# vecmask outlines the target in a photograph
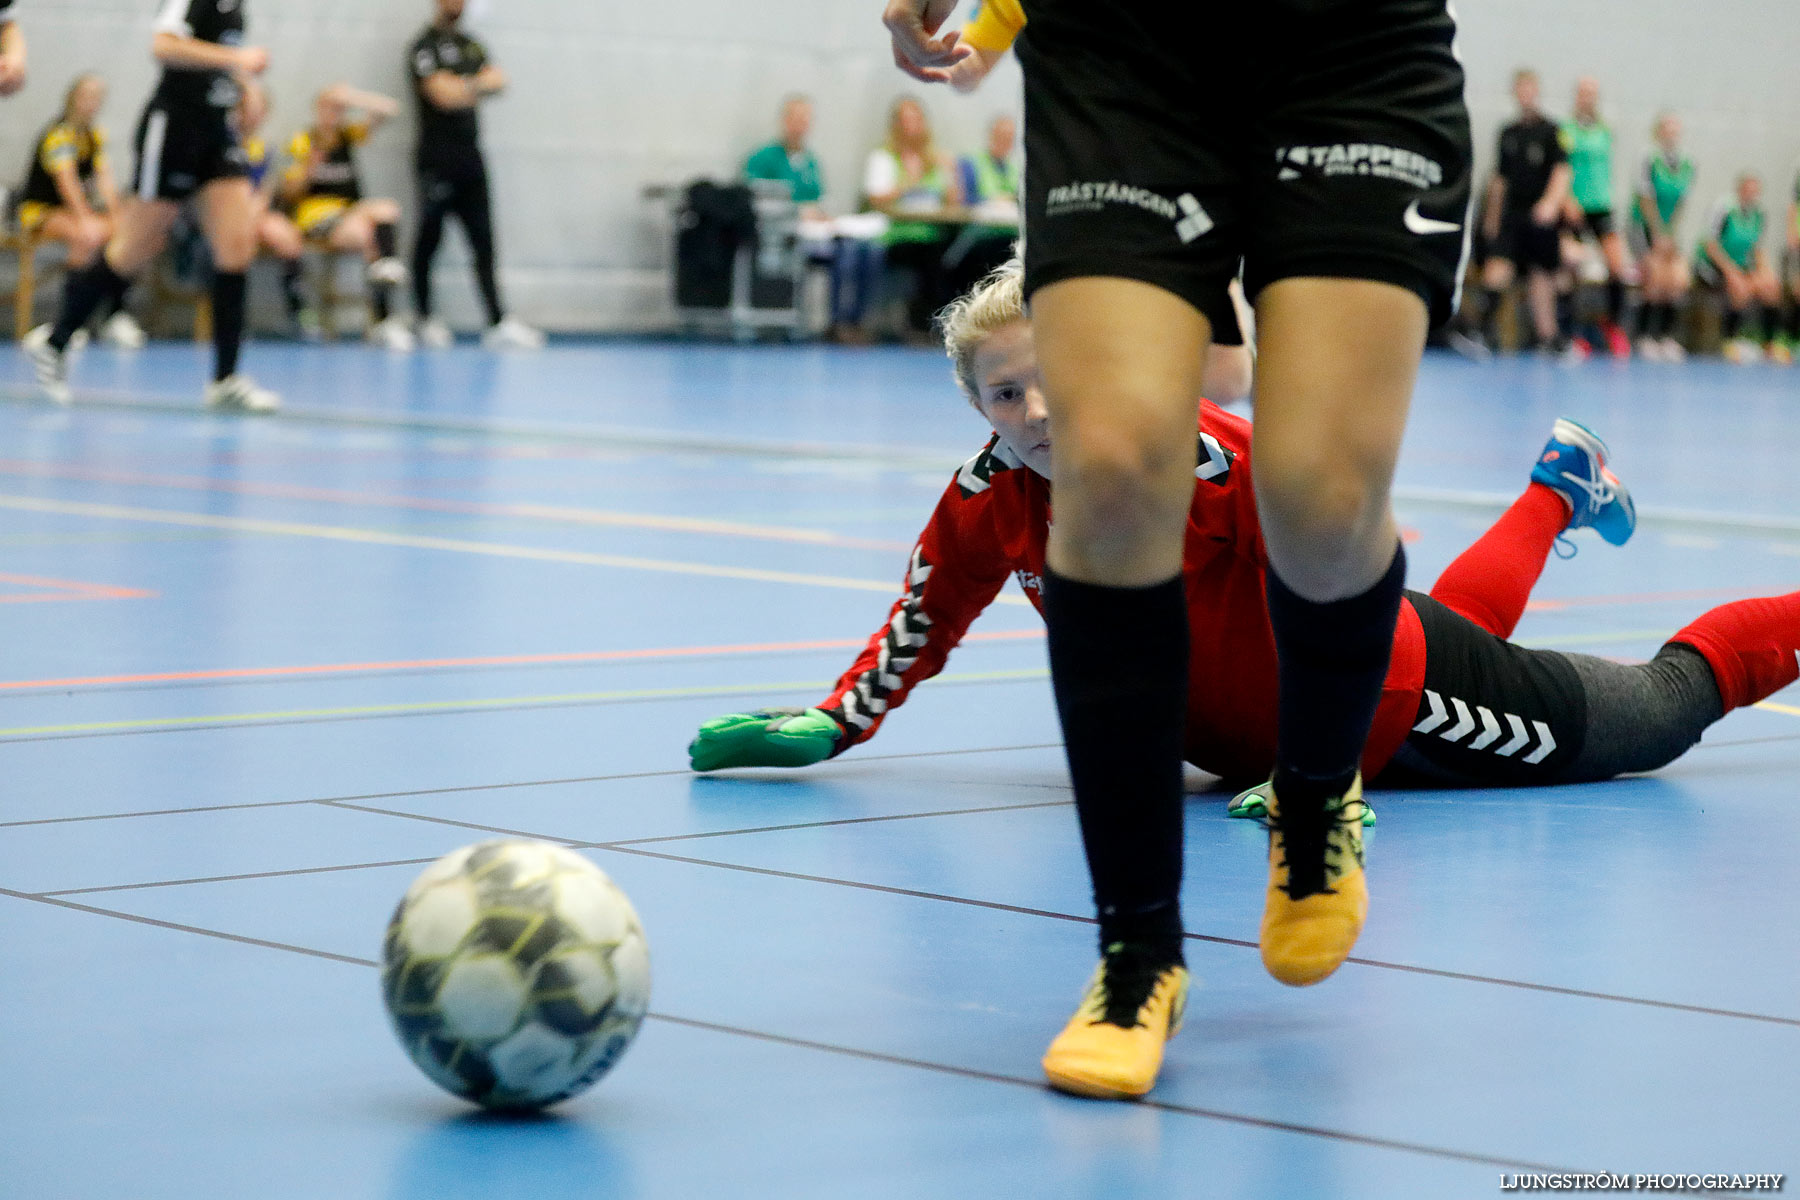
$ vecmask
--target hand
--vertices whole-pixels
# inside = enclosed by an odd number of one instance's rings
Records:
[[[1541,200],[1531,209],[1531,215],[1534,223],[1542,227],[1550,227],[1557,223],[1560,206],[1553,200]]]
[[[108,239],[108,226],[106,221],[98,215],[90,213],[75,219],[75,241],[104,246]]]
[[[247,75],[256,76],[267,70],[269,63],[269,52],[263,47],[243,47],[237,51],[237,59],[238,69]]]
[[[9,96],[15,94],[23,87],[26,80],[26,62],[22,55],[0,55],[0,96]]]
[[[703,723],[689,747],[691,768],[703,772],[726,768],[766,766],[795,767],[810,765],[831,756],[844,736],[844,729],[830,716],[818,708],[771,708],[721,716]]]
[[[960,31],[954,30],[941,36],[936,33],[956,6],[957,0],[888,0],[882,21],[890,31],[894,61],[905,73],[923,82],[946,82],[950,79],[949,69],[973,53],[973,47],[959,45]]]
[[[1272,783],[1265,782],[1240,793],[1228,802],[1227,815],[1232,818],[1263,819],[1267,817],[1268,801],[1272,793]],[[1366,827],[1376,824],[1375,811],[1365,803],[1362,824]]]
[[[968,94],[976,90],[994,68],[1001,56],[976,50],[957,62],[947,70],[948,81],[953,89],[960,93]]]

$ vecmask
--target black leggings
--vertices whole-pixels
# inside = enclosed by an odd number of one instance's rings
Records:
[[[472,249],[477,280],[490,326],[499,322],[504,314],[496,279],[495,251],[488,180],[484,162],[477,156],[467,161],[450,165],[419,163],[418,178],[420,220],[412,265],[415,310],[422,319],[432,314],[430,277],[431,265],[441,239],[445,217],[454,213],[463,228]]]
[[[1660,768],[1687,752],[1724,713],[1724,704],[1710,665],[1699,652],[1683,644],[1666,644],[1649,663],[1622,664],[1591,656],[1530,649],[1503,640],[1429,597],[1408,593],[1426,635],[1426,682],[1414,728],[1377,781],[1384,787],[1476,787],[1544,785],[1589,782]]]

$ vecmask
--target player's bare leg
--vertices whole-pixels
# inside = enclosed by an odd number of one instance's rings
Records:
[[[1268,285],[1257,299],[1259,347],[1254,469],[1262,527],[1270,555],[1269,608],[1281,664],[1280,724],[1271,821],[1270,871],[1261,936],[1264,965],[1280,981],[1301,986],[1325,978],[1350,954],[1367,912],[1368,898],[1362,870],[1360,759],[1387,669],[1406,565],[1388,498],[1429,319],[1421,297],[1396,285],[1358,280],[1290,278]]]
[[[1125,279],[1079,278],[1046,285],[1031,298],[1033,332],[1054,436],[1051,451],[1056,492],[1044,590],[1052,672],[1100,925],[1102,961],[1080,1009],[1043,1060],[1047,1077],[1056,1088],[1105,1098],[1142,1095],[1154,1084],[1167,1038],[1179,1027],[1187,986],[1179,905],[1183,828],[1181,767],[1187,669],[1187,617],[1180,576],[1185,525],[1195,483],[1197,401],[1211,327],[1203,315],[1168,291]]]

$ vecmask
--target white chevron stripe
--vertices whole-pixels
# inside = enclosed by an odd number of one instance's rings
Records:
[[[1478,751],[1485,749],[1500,737],[1502,730],[1493,713],[1484,706],[1476,706],[1484,730],[1482,734],[1469,744],[1469,749]]]
[[[1432,690],[1424,689],[1424,696],[1431,710],[1430,714],[1419,721],[1413,728],[1413,732],[1430,733],[1448,720],[1447,711],[1439,694]]]
[[[1495,754],[1504,757],[1512,755],[1529,743],[1531,739],[1529,732],[1521,718],[1514,714],[1506,713],[1505,718],[1513,732],[1513,737],[1504,745],[1495,750]]]
[[[1531,723],[1542,741],[1542,745],[1529,756],[1525,757],[1522,761],[1531,764],[1541,763],[1555,748],[1557,744],[1548,726],[1542,721],[1535,720]]]
[[[1455,743],[1475,729],[1476,722],[1464,701],[1452,696],[1451,701],[1459,720],[1452,728],[1438,735],[1448,742]]]

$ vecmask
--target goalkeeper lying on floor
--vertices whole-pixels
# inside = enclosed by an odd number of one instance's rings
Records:
[[[1586,655],[1529,649],[1508,642],[1557,538],[1587,526],[1616,546],[1629,539],[1637,521],[1629,494],[1607,468],[1605,443],[1581,425],[1559,419],[1521,495],[1490,529],[1444,571],[1429,595],[1408,591],[1397,626],[1390,670],[1361,769],[1376,787],[1542,785],[1598,780],[1661,767],[1685,753],[1723,713],[1765,698],[1800,676],[1800,593],[1738,601],[1711,610],[1674,635],[1648,663],[1628,665]],[[940,322],[959,385],[995,434],[957,473],[920,536],[889,617],[829,694],[813,707],[735,713],[705,722],[689,748],[693,769],[809,765],[866,742],[915,686],[936,674],[974,619],[1014,575],[1038,607],[1050,508],[1050,432],[1015,262],[948,308]],[[1248,422],[1201,402],[1195,492],[1189,518],[1184,568],[1191,660],[1185,754],[1190,764],[1242,786],[1266,780],[1275,759],[1277,662],[1263,596],[1265,561],[1251,479]],[[1231,803],[1234,815],[1262,815],[1262,790],[1253,787]]]

